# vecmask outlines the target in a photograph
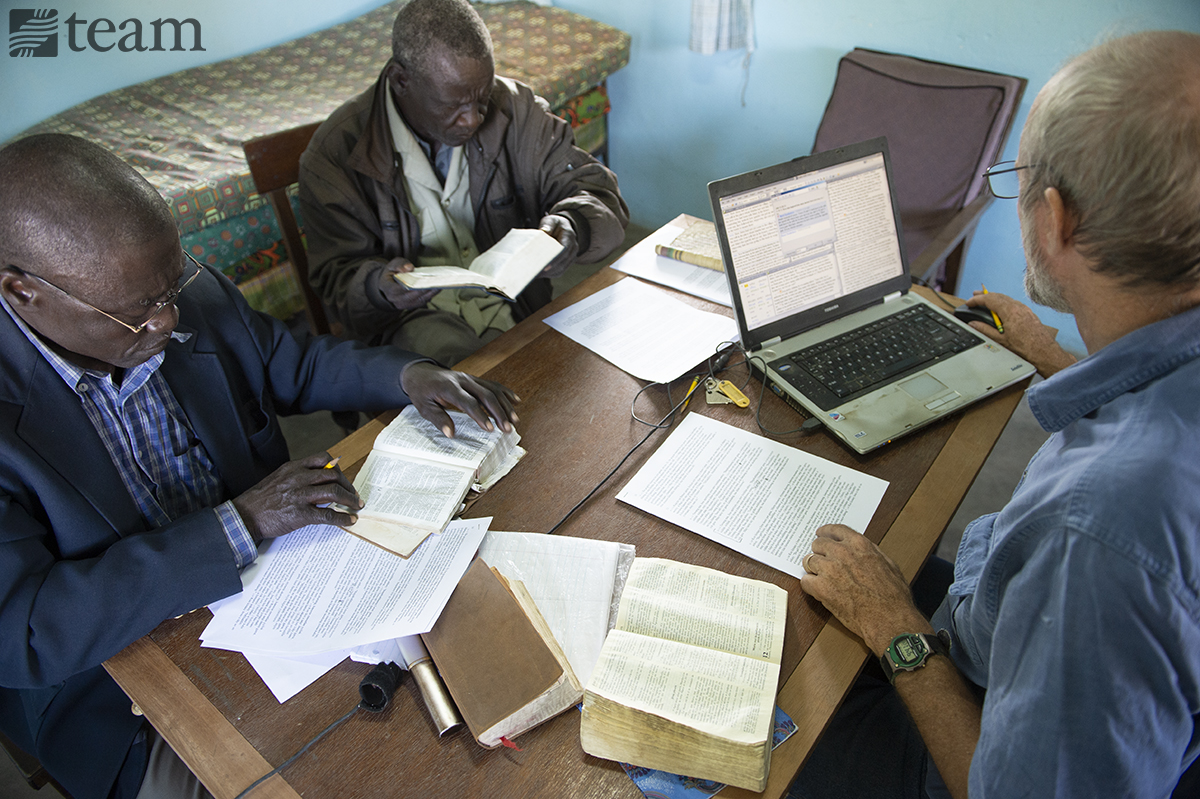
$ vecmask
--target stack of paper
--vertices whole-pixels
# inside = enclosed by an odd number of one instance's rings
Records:
[[[203,646],[242,652],[280,702],[284,702],[348,656],[368,663],[398,659],[394,639],[429,631],[484,538],[490,518],[453,521],[442,533],[432,536],[407,560],[332,526],[310,526],[266,543],[257,561],[242,573],[243,592],[211,606],[214,617],[201,636]]]

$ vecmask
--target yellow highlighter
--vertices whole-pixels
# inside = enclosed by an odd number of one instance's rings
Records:
[[[1004,330],[1003,326],[997,314],[989,309],[996,327],[998,333],[1003,334]],[[989,293],[985,285],[981,284],[982,288],[982,292],[985,296]]]

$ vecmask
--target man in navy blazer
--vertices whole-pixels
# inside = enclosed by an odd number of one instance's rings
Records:
[[[74,137],[51,135],[19,140],[0,152],[0,468],[0,728],[30,753],[77,799],[138,796],[157,739],[100,664],[163,621],[242,590],[238,570],[253,559],[259,542],[312,523],[350,524],[361,502],[347,478],[323,454],[291,462],[276,415],[326,410],[382,411],[412,402],[448,435],[454,430],[443,408],[458,407],[484,426],[509,427],[516,419],[511,391],[440,367],[409,353],[323,338],[295,339],[281,323],[251,309],[225,276],[186,257],[166,204],[134,170],[103,149]]]

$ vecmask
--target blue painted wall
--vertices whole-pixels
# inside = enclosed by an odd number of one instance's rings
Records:
[[[157,0],[0,0],[0,31],[4,36],[4,50],[0,54],[0,143],[41,120],[99,94],[183,69],[242,55],[343,22],[382,5],[380,0]],[[66,22],[73,14],[90,24],[99,18],[111,20],[116,28],[129,18],[143,22],[143,41],[149,48],[154,42],[148,23],[159,18],[195,19],[201,24],[203,52],[193,50],[190,26],[184,27],[183,52],[122,52],[116,47],[106,52],[74,52],[68,47]],[[9,11],[14,8],[57,8],[60,39],[56,58],[9,58]],[[135,26],[131,24],[113,34],[97,34],[98,45],[114,44]],[[85,47],[88,26],[76,26],[76,45]],[[164,48],[171,48],[175,37],[164,29]]]
[[[687,51],[690,0],[556,0],[556,4],[633,33],[631,64],[608,80],[614,110],[611,116],[611,160],[637,223],[656,227],[682,211],[710,218],[706,182],[808,153],[835,77],[837,58],[857,45],[1027,77],[1029,84],[1005,158],[1015,158],[1019,132],[1034,95],[1065,60],[1108,35],[1155,28],[1177,28],[1200,32],[1200,0],[895,0],[828,2],[821,0],[754,0],[758,44],[747,72],[743,67],[744,50],[705,56]],[[1021,280],[1024,264],[1014,201],[998,201],[986,214],[971,245],[960,289],[966,293],[984,283],[989,289],[1024,298]],[[1070,317],[1038,308],[1043,321],[1061,329],[1060,342],[1078,353],[1084,349]]]
[[[690,0],[555,0],[556,4],[632,33],[632,62],[611,78],[611,160],[637,223],[656,227],[682,211],[711,218],[705,186],[708,181],[808,153],[833,80],[838,57],[856,45],[1026,76],[1031,83],[1017,120],[1019,130],[1034,95],[1063,61],[1107,35],[1153,28],[1178,28],[1200,32],[1200,2],[1193,0],[951,0],[755,0],[757,49],[746,72],[741,51],[704,56],[687,51]],[[77,12],[80,18],[141,19],[196,17],[202,24],[206,53],[71,53],[62,42],[58,59],[0,59],[0,141],[47,116],[99,93],[176,70],[249,52],[343,21],[381,4],[379,0],[209,0],[205,2],[174,0],[58,0],[60,21]],[[1020,296],[1023,264],[1014,203],[1001,201],[988,211],[972,244],[963,279],[964,292],[984,282],[990,289]],[[1043,320],[1062,329],[1061,342],[1080,352],[1082,346],[1070,318],[1044,311]],[[8,8],[38,6],[30,0],[0,0],[6,25]],[[1014,133],[1006,157],[1015,157],[1017,137]]]

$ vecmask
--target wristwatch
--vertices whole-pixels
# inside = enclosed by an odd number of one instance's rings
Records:
[[[924,666],[930,655],[937,654],[949,656],[951,641],[948,631],[942,628],[936,635],[921,633],[904,633],[893,638],[885,653],[880,658],[880,664],[889,681],[894,684],[896,673],[903,671],[913,671]]]

